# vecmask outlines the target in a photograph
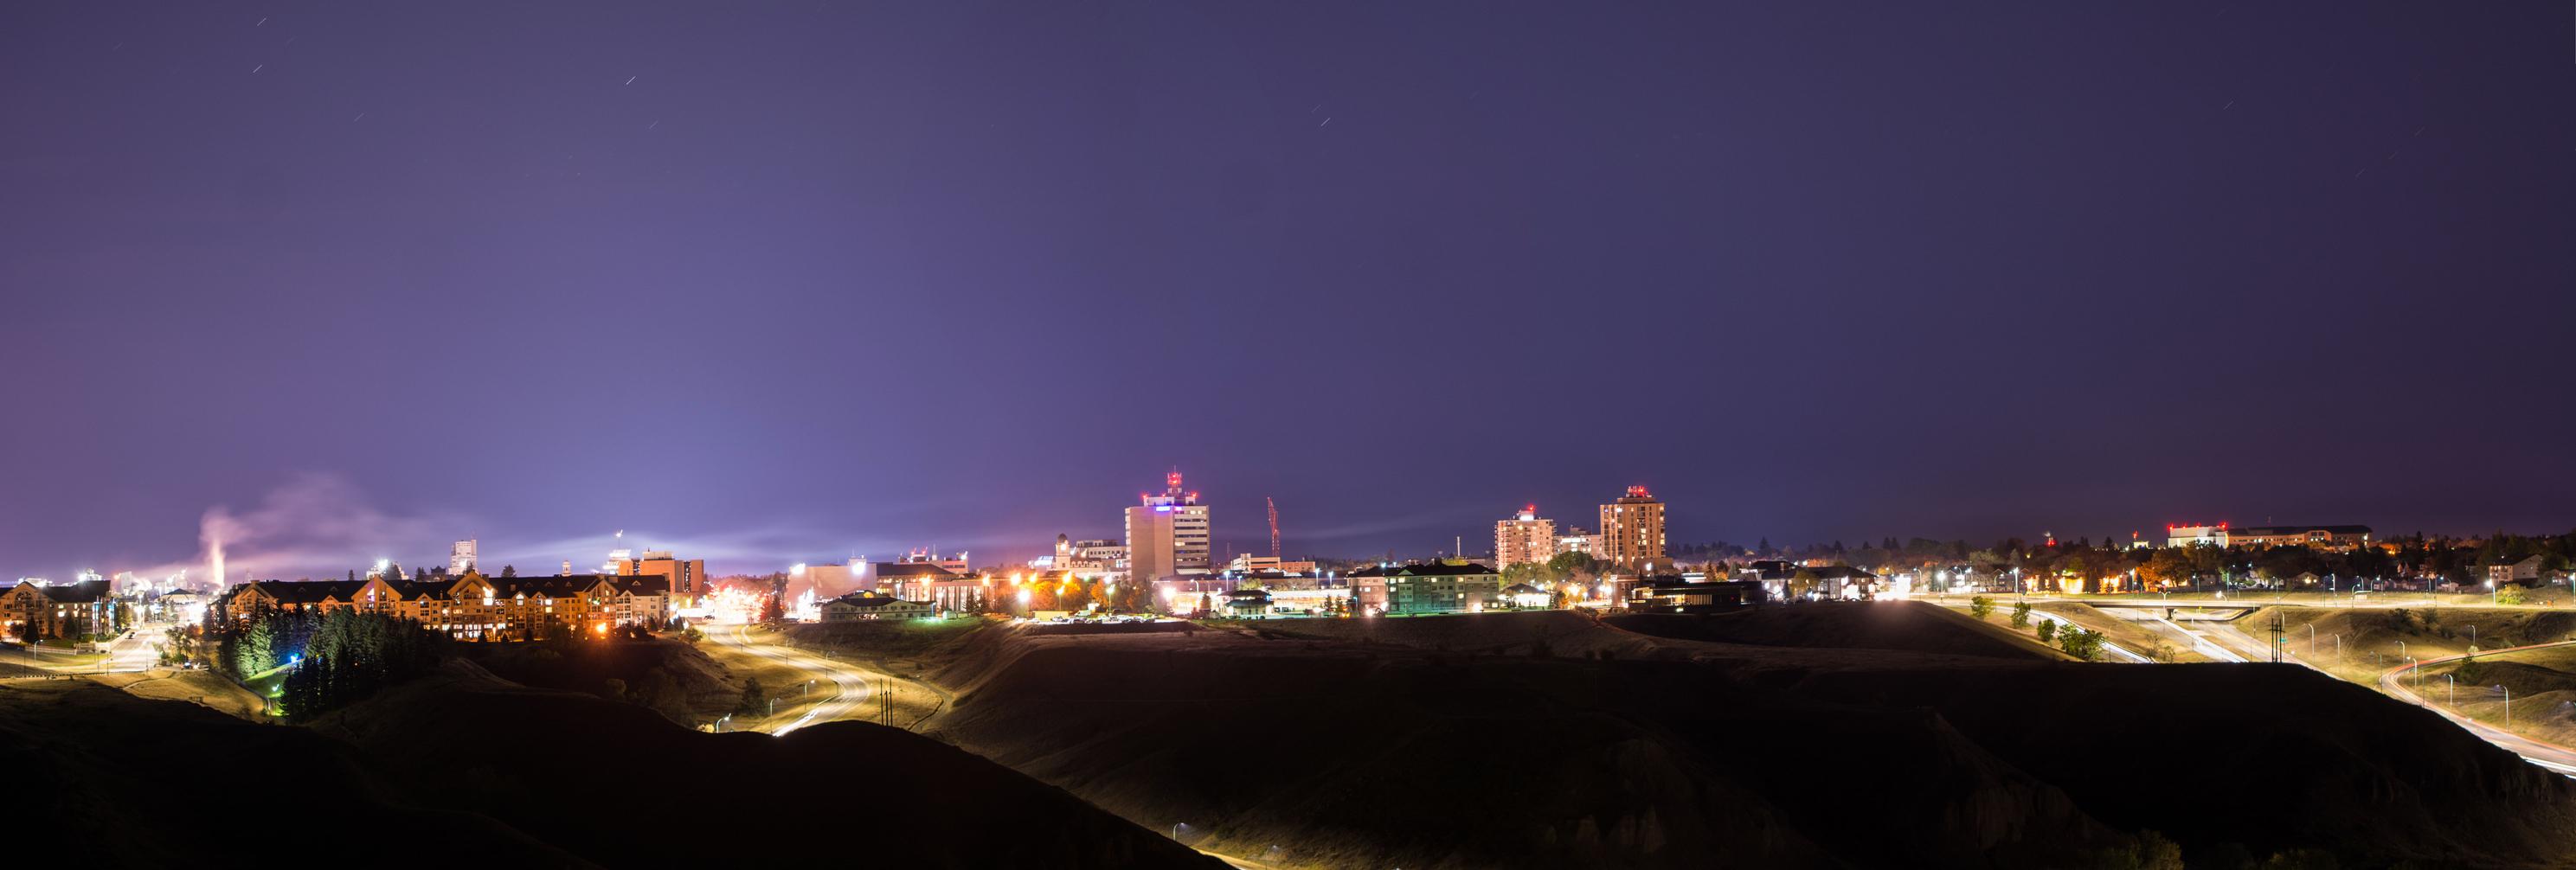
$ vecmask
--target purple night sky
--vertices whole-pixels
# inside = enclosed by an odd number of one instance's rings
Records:
[[[448,539],[480,535],[488,562],[596,564],[616,529],[731,572],[926,546],[1025,558],[1058,534],[1116,536],[1119,510],[1175,464],[1213,501],[1220,547],[1264,547],[1262,497],[1278,499],[1291,553],[1429,555],[1531,500],[1563,524],[1640,482],[1672,503],[1675,542],[2122,534],[2178,520],[2361,522],[2388,532],[2563,531],[2575,525],[2576,53],[2567,3],[1856,4],[1020,3],[36,3],[0,9],[0,577],[191,563],[207,516],[234,530],[233,560],[273,575],[332,574],[377,555],[442,564]]]

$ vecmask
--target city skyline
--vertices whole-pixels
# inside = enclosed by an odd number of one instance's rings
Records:
[[[206,579],[210,562],[222,561],[230,583],[254,574],[260,579],[332,579],[388,559],[410,571],[444,566],[454,573],[459,547],[492,554],[478,566],[489,575],[510,566],[525,574],[554,574],[559,561],[575,574],[616,553],[667,553],[712,564],[709,576],[764,575],[818,560],[825,564],[854,558],[887,563],[911,553],[979,553],[973,567],[1004,566],[1056,552],[1056,539],[956,533],[918,542],[872,539],[843,553],[818,553],[780,537],[673,534],[619,528],[602,534],[522,543],[508,533],[437,542],[439,523],[482,525],[461,512],[432,518],[378,513],[344,485],[329,477],[309,476],[246,512],[214,511],[201,524],[202,534],[232,536],[219,559],[211,548],[177,559],[92,563],[41,570],[0,565],[0,574],[59,579],[126,574],[154,582],[181,570],[193,581]],[[1833,545],[1866,547],[1886,537],[1962,541],[1976,548],[2013,539],[2115,546],[2134,538],[2160,543],[2190,522],[2151,524],[2101,533],[2053,527],[1980,536],[1934,535],[1899,529],[1810,539],[1763,535],[1670,538],[1663,550],[1674,551],[1721,543],[1748,548],[1764,543],[1781,550]],[[1553,531],[1569,535],[1594,517],[1592,506],[1558,513],[1532,501],[1477,519],[1482,531],[1441,537],[1418,535],[1402,544],[1370,549],[1285,548],[1288,557],[1357,560],[1492,556],[1498,525],[1533,520],[1553,523]],[[1238,541],[1216,520],[1206,562],[1182,567],[1218,568],[1235,555],[1267,553],[1265,541]],[[2486,533],[2557,534],[2550,530],[2499,529],[2479,530],[2407,529],[2389,526],[2378,532],[2383,537],[2475,538]],[[1634,483],[1596,501],[1603,515],[1626,500],[1646,499],[1657,507],[1656,528],[1662,528],[1664,500]],[[1203,494],[1194,489],[1144,495],[1146,511],[1156,504],[1198,504]],[[1093,536],[1088,526],[1052,535],[1126,542],[1124,528]],[[1180,487],[1180,470],[1165,476],[1168,487]],[[2237,526],[2278,525],[2269,517]],[[1131,515],[1137,504],[1117,505],[1120,515]],[[1463,541],[1475,544],[1462,553],[1450,549]],[[273,546],[279,536],[298,542]],[[2292,517],[2290,524],[2319,518]]]
[[[0,438],[0,573],[188,562],[209,510],[244,516],[333,480],[352,514],[346,550],[482,537],[489,558],[589,558],[620,527],[710,557],[1018,547],[1118,533],[1101,509],[1176,464],[1208,495],[1218,552],[1266,549],[1265,498],[1295,552],[1429,551],[1531,501],[1569,523],[1615,488],[1643,482],[1673,500],[1672,542],[2118,534],[2185,519],[2361,521],[2392,532],[2558,532],[2576,525],[2562,443],[2576,411],[2544,398],[2566,367],[2576,131],[2561,34],[2511,7],[2056,9],[2019,28],[1919,8],[1884,11],[1890,39],[1825,38],[1855,23],[1834,9],[1526,10],[1462,29],[1436,10],[1324,5],[1097,18],[1050,10],[1029,31],[991,32],[970,9],[933,8],[888,18],[834,5],[702,15],[679,3],[526,12],[501,32],[445,12],[333,7],[260,15],[206,6],[138,17],[92,6],[9,9],[0,48],[27,86],[0,97],[25,134],[0,145],[12,257],[0,259],[0,370],[14,417]],[[1388,437],[1369,423],[1426,413],[1441,437]]]

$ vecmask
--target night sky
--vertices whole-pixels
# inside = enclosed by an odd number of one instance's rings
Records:
[[[1291,553],[1430,555],[1529,501],[1565,523],[1640,482],[1671,502],[1675,542],[2122,534],[2180,520],[2371,523],[2383,532],[2563,531],[2576,525],[2576,43],[2566,2],[2105,4],[677,3],[23,3],[0,7],[0,577],[193,562],[204,522],[232,529],[235,573],[331,575],[374,556],[443,564],[446,540],[480,535],[490,562],[596,564],[615,532],[744,571],[929,545],[1026,558],[1058,534],[1115,537],[1120,509],[1175,465],[1213,502],[1220,549],[1266,548],[1261,499],[1277,498]]]

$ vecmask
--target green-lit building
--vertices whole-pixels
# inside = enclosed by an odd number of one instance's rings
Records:
[[[1499,605],[1502,585],[1500,574],[1492,567],[1462,559],[1445,560],[1364,568],[1349,574],[1354,600],[1369,613],[1392,615],[1416,615],[1477,612]]]

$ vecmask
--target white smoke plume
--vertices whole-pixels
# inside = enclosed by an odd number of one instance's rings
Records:
[[[217,584],[238,583],[247,575],[262,579],[337,578],[349,569],[372,565],[377,558],[420,552],[425,547],[437,547],[436,557],[444,563],[445,542],[456,539],[458,530],[474,528],[473,519],[459,515],[436,514],[397,516],[376,509],[358,486],[335,474],[299,474],[244,511],[221,505],[208,509],[200,521],[200,552],[189,573],[190,577],[208,576]]]

